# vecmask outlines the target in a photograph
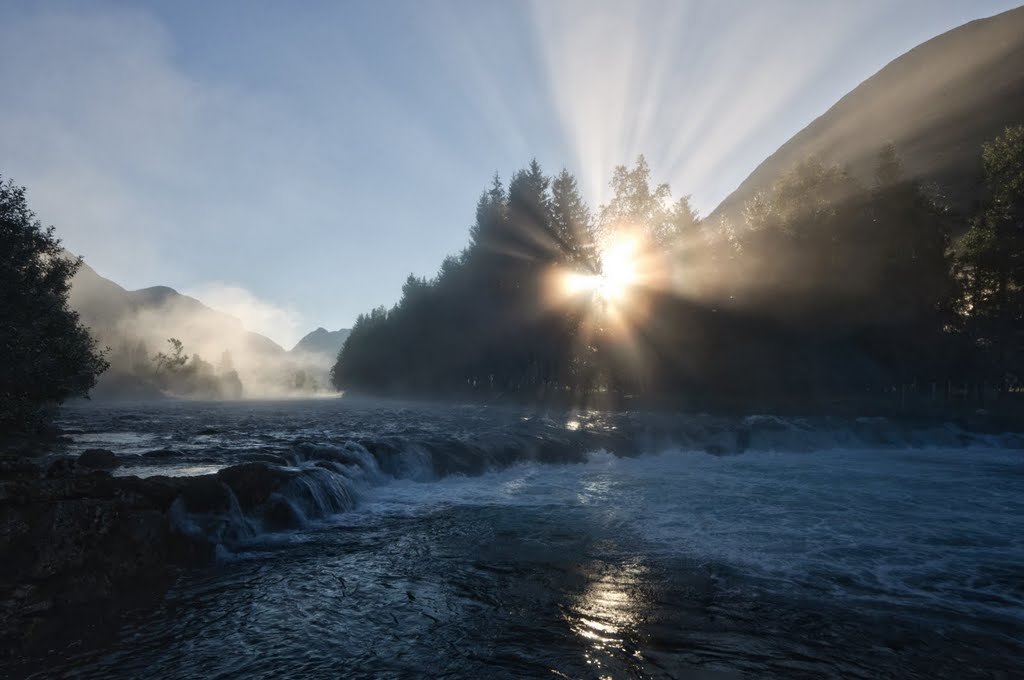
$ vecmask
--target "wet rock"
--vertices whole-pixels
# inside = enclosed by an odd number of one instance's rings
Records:
[[[275,497],[268,502],[264,509],[262,517],[264,526],[271,531],[282,531],[300,528],[304,522],[302,517],[290,502],[281,497]]]
[[[141,455],[145,458],[156,459],[165,459],[178,457],[182,455],[181,452],[171,449],[158,449],[145,452]]]
[[[114,453],[105,449],[87,449],[80,454],[77,460],[78,464],[87,468],[107,470],[114,469],[121,465],[120,461]]]
[[[214,476],[203,476],[199,477],[188,478],[188,483],[184,485],[179,496],[183,504],[185,510],[191,513],[210,514],[220,514],[227,513],[231,508],[231,490]]]
[[[289,461],[284,457],[277,454],[266,452],[256,452],[244,453],[239,459],[249,462],[256,462],[269,463],[274,465],[285,466],[289,465]]]
[[[267,501],[270,496],[283,482],[280,472],[262,463],[254,462],[236,465],[220,470],[217,474],[217,478],[231,489],[243,511],[249,511]]]
[[[0,481],[0,575],[0,656],[38,652],[83,640],[115,625],[120,613],[159,596],[173,579],[174,545],[166,511],[185,483],[162,479],[115,478],[105,473],[88,471],[51,477],[28,476]]]
[[[408,476],[401,446],[394,442],[386,440],[378,440],[364,439],[357,442],[362,446],[374,457],[382,471],[396,477]]]

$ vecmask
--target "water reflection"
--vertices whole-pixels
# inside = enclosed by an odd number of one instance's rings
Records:
[[[638,630],[646,616],[650,606],[643,587],[647,577],[647,567],[638,560],[620,565],[603,564],[596,567],[581,595],[564,609],[563,613],[570,628],[584,642],[586,663],[602,673],[601,677],[611,677],[624,658],[640,658]]]

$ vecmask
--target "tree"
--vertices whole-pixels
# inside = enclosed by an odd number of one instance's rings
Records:
[[[954,322],[952,261],[949,249],[950,215],[936,191],[905,175],[903,163],[892,143],[882,147],[876,158],[874,187],[866,194],[863,225],[853,225],[853,231],[844,238],[846,274],[856,284],[843,315],[861,325],[859,336],[862,348],[869,352],[877,365],[883,366],[894,383],[937,382],[951,338],[945,331]]]
[[[651,187],[651,172],[644,156],[639,155],[633,168],[622,165],[615,167],[610,184],[614,194],[611,200],[600,208],[600,224],[605,231],[621,228],[634,229],[641,229],[650,240],[659,244],[665,244],[673,233],[673,210],[668,204],[671,194],[670,186],[664,183]]]
[[[579,192],[576,178],[564,168],[551,184],[551,221],[553,229],[562,248],[564,257],[572,264],[586,271],[596,271],[598,266],[596,252],[594,228],[589,210]]]
[[[973,219],[971,227],[961,242],[962,255],[960,259],[966,290],[965,310],[968,318],[969,331],[985,355],[989,366],[986,372],[1000,387],[1002,393],[1020,384],[1024,376],[1024,125],[1007,128],[1002,136],[984,145],[982,154],[986,186],[990,201]]]
[[[188,360],[188,358],[184,351],[183,343],[178,338],[168,338],[167,342],[171,347],[170,353],[159,352],[154,358],[154,362],[156,366],[156,375],[167,374],[172,376],[182,371]]]
[[[47,424],[54,408],[69,397],[85,397],[108,365],[92,337],[67,304],[72,278],[82,264],[82,258],[72,258],[63,250],[52,226],[44,228],[27,205],[24,188],[0,177],[0,431],[33,432]]]

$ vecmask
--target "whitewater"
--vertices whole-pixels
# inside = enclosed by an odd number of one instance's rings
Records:
[[[470,405],[446,406],[334,399],[318,401],[81,405],[63,409],[60,423],[71,436],[68,453],[101,447],[119,454],[121,476],[261,474],[274,491],[257,503],[232,493],[227,505],[180,502],[173,512],[177,529],[216,543],[214,566],[185,571],[158,609],[135,615],[108,645],[55,658],[41,677],[342,677],[1007,678],[1024,676],[1024,438],[1014,433],[973,433],[951,424],[909,424],[884,420],[543,411]]]

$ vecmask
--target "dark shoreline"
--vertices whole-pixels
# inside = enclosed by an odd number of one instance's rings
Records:
[[[386,404],[407,404],[416,406],[477,405],[504,408],[534,408],[540,411],[554,410],[567,413],[584,410],[682,416],[704,415],[723,418],[741,418],[755,415],[772,417],[837,419],[884,418],[898,425],[926,427],[953,424],[969,432],[992,434],[1008,432],[1024,432],[1024,393],[1011,398],[988,401],[931,399],[926,395],[912,395],[909,401],[895,392],[882,399],[872,396],[840,397],[822,395],[821,399],[765,400],[762,404],[745,399],[708,402],[692,399],[655,398],[603,393],[586,395],[555,394],[541,399],[513,393],[489,394],[474,392],[446,393],[411,393],[399,390],[387,392],[370,392],[347,390],[338,398]]]
[[[172,530],[168,511],[188,482],[165,478],[112,477],[107,471],[87,469],[66,458],[45,468],[31,459],[0,456],[0,553],[6,556],[0,571],[0,663],[43,655],[55,650],[94,644],[113,634],[127,612],[154,604],[166,592],[182,567],[205,563],[212,555],[207,548]]]

